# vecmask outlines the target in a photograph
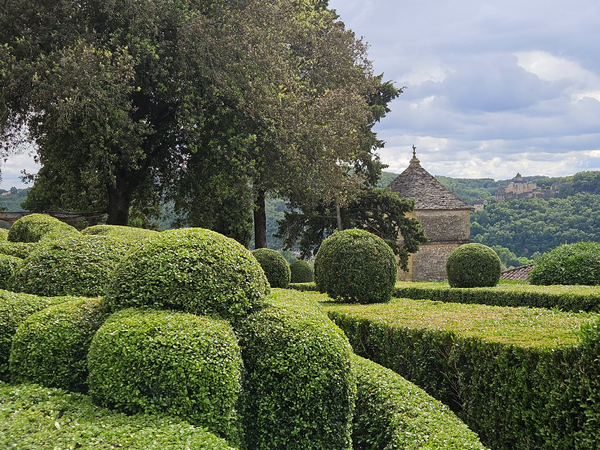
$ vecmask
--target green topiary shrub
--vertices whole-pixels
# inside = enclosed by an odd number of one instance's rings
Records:
[[[481,450],[485,449],[474,432],[469,429],[447,406],[430,396],[426,392],[391,370],[358,356],[353,356],[353,369],[357,375],[357,388],[356,407],[353,418],[353,430],[352,435],[353,449],[362,449],[379,450],[394,449]]]
[[[59,449],[106,450],[119,448],[130,450],[235,450],[224,440],[207,431],[172,417],[143,415],[129,416],[93,405],[90,398],[86,395],[32,385],[4,385],[0,383],[0,406],[2,404],[0,426],[0,448],[39,449]]]
[[[262,248],[252,251],[252,255],[256,258],[264,271],[269,283],[272,288],[288,288],[290,281],[290,269],[289,265],[283,256],[278,252],[274,250],[266,248]]]
[[[229,319],[246,315],[262,306],[269,291],[269,284],[259,264],[249,251],[234,240],[212,231],[196,228],[163,231],[127,255],[115,271],[105,297],[107,307],[113,311],[123,308],[146,306],[158,309],[171,309]]]
[[[19,265],[23,260],[20,258],[8,255],[0,254],[0,289],[7,289],[8,281],[17,269]]]
[[[0,254],[10,255],[16,257],[23,259],[27,258],[31,253],[37,249],[38,243],[11,242],[6,241],[0,241]]]
[[[311,265],[306,261],[302,260],[298,260],[290,264],[291,279],[291,283],[302,283],[313,282],[314,278],[314,271]]]
[[[9,381],[9,358],[13,337],[19,325],[25,321],[29,316],[53,304],[57,304],[67,301],[69,297],[56,297],[52,298],[42,297],[26,294],[19,294],[7,291],[0,290],[0,380]]]
[[[13,338],[9,362],[12,383],[29,382],[79,392],[87,392],[87,353],[94,334],[103,323],[106,315],[100,307],[101,298],[79,298],[50,306],[28,317],[18,328]]]
[[[3,228],[0,228],[0,241],[7,241],[8,234],[8,230]]]
[[[40,214],[30,214],[16,221],[11,227],[8,233],[7,240],[13,242],[39,242],[45,234],[51,232],[60,233],[59,229],[66,233],[74,232],[79,233],[75,228],[59,220],[48,215]]]
[[[315,282],[319,290],[326,293],[334,299],[364,303],[386,302],[391,298],[397,275],[397,265],[393,251],[383,239],[363,230],[353,229],[334,233],[322,242],[317,254],[314,266]]]
[[[96,226],[87,227],[80,232],[85,235],[100,235],[112,237],[117,237],[134,240],[141,240],[152,237],[157,235],[157,231],[147,229],[113,225],[94,225]]]
[[[448,281],[451,287],[461,288],[484,287],[489,287],[497,285],[499,281],[501,273],[501,263],[500,259],[494,250],[484,245],[476,243],[469,243],[461,246],[455,249],[450,255],[446,263],[446,272],[448,277]]]
[[[80,235],[76,237],[70,237],[60,240],[39,244],[37,249],[24,260],[9,282],[9,290],[45,296],[56,296],[73,295],[91,297],[103,295],[110,277],[121,260],[132,246],[126,242],[101,236],[88,236]]]
[[[274,296],[274,305],[250,316],[240,322],[237,332],[242,350],[245,370],[240,411],[244,428],[246,448],[256,450],[286,449],[291,450],[322,450],[351,448],[350,439],[352,413],[355,391],[355,383],[350,360],[352,351],[345,336],[321,311],[317,304],[308,301],[299,293],[291,291],[279,291]]]
[[[528,281],[532,284],[537,285],[600,285],[600,243],[596,242],[580,242],[578,243],[561,245],[550,251],[545,253],[536,261],[536,265],[530,273]]]
[[[88,356],[90,393],[96,403],[130,413],[167,414],[179,417],[193,424],[205,427],[234,443],[240,440],[234,407],[240,390],[242,361],[239,347],[233,330],[227,322],[180,312],[133,309],[127,309],[111,315],[94,336]]]

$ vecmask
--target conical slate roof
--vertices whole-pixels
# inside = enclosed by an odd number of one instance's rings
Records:
[[[452,192],[441,184],[437,179],[422,168],[418,159],[413,155],[408,168],[390,183],[389,187],[402,198],[415,199],[415,210],[470,210],[471,206],[459,198]]]

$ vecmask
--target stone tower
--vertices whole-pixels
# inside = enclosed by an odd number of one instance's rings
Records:
[[[445,187],[422,167],[415,153],[415,149],[413,145],[413,156],[407,169],[388,185],[396,193],[401,197],[415,200],[415,209],[409,216],[418,219],[425,230],[425,234],[430,240],[426,243],[421,245],[419,251],[409,257],[408,272],[398,270],[398,281],[442,281],[447,279],[445,266],[450,253],[459,246],[470,242],[470,212],[472,207]]]

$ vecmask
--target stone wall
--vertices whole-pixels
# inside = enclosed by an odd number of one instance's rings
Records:
[[[454,243],[446,243],[444,244],[426,244],[421,246],[419,252],[411,256],[409,263],[409,273],[398,269],[398,281],[411,281],[415,282],[428,281],[443,281],[447,279],[446,270],[446,262],[452,251],[462,244]]]

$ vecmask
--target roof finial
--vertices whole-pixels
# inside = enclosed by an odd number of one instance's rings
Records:
[[[416,147],[413,143],[412,150],[413,148],[413,158],[416,158]]]

